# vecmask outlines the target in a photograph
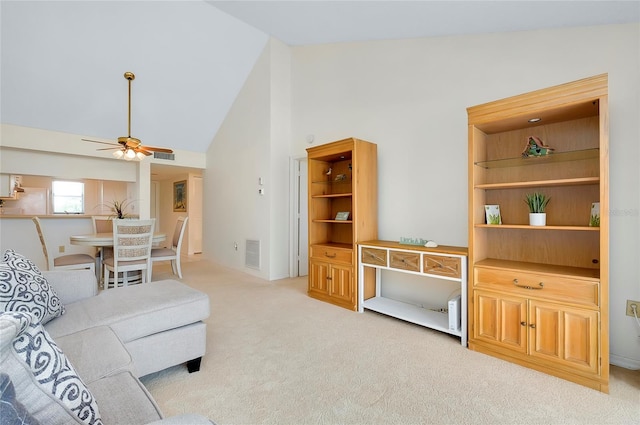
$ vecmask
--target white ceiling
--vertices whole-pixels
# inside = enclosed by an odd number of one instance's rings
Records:
[[[534,30],[538,29],[638,22],[640,18],[640,1],[428,1],[306,1],[212,1],[206,1],[221,10],[290,45],[298,45],[453,35]]]
[[[82,135],[92,139],[113,140],[126,134],[127,114],[125,70],[137,74],[132,91],[131,134],[149,145],[196,152],[206,152],[270,36],[294,46],[311,44],[543,29],[543,28],[640,22],[640,1],[271,1],[174,0],[170,1],[18,1],[0,0],[0,35],[2,42],[0,53],[0,118],[3,123]]]

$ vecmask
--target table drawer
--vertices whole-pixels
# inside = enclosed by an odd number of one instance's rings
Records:
[[[365,247],[363,247],[361,251],[361,262],[367,264],[382,266],[387,266],[387,250]]]
[[[449,257],[424,254],[423,259],[423,272],[426,273],[456,278],[461,278],[461,259],[457,257]]]
[[[524,295],[533,298],[541,298],[575,304],[580,304],[593,307],[599,305],[599,281],[584,280],[559,276],[544,275],[528,272],[511,270],[487,269],[477,266],[474,271],[474,286],[490,288],[511,293]]]
[[[390,267],[409,271],[420,272],[420,253],[397,251],[391,250],[389,251],[390,263]]]
[[[348,264],[352,264],[353,260],[352,255],[352,250],[344,249],[333,248],[325,246],[317,245],[311,245],[310,257],[313,258],[333,262],[338,262]]]

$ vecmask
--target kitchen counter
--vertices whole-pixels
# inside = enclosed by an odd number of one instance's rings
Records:
[[[83,218],[91,218],[93,215],[79,214],[52,214],[44,215],[36,214],[40,218],[47,219],[52,218],[52,219]],[[0,219],[2,218],[23,219],[27,219],[31,220],[34,215],[21,214],[5,214],[2,212],[0,212]]]

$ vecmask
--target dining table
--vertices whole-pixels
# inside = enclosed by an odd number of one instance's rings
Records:
[[[106,232],[104,233],[94,233],[90,234],[74,235],[70,236],[70,243],[73,245],[77,245],[99,247],[113,247],[113,233]],[[162,233],[154,233],[152,240],[153,240],[153,244],[156,244],[165,240],[166,240],[166,234]]]
[[[103,248],[108,247],[113,247],[114,241],[112,232],[106,232],[102,233],[96,233],[76,235],[69,236],[71,245],[90,246],[98,248],[98,254],[96,257],[96,276],[99,283],[102,279],[101,272]],[[166,240],[166,234],[162,233],[154,233],[152,240],[154,245],[165,240]]]

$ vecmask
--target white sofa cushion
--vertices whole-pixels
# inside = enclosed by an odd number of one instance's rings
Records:
[[[30,260],[12,250],[6,250],[0,263],[0,311],[29,311],[43,324],[64,313],[64,308],[59,298],[35,264]]]
[[[112,329],[106,326],[99,326],[56,338],[56,343],[73,365],[85,384],[90,387],[91,383],[104,377],[113,375],[122,371],[133,371],[132,357]]]
[[[46,324],[47,331],[55,338],[73,333],[86,328],[105,325],[110,326],[125,344],[131,341],[157,333],[195,323],[209,317],[209,300],[207,295],[175,280],[165,280],[103,291],[97,296],[66,305],[66,314]]]
[[[97,404],[91,392],[80,378],[74,368],[34,315],[27,312],[6,312],[0,314],[0,361],[2,372],[7,373],[15,388],[16,397],[39,422],[53,425],[73,422],[90,425],[103,425]]]

